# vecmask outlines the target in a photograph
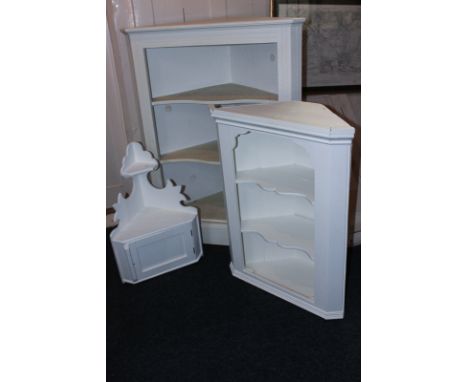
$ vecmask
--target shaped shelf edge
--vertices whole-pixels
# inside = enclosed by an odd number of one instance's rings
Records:
[[[264,218],[241,220],[241,233],[255,233],[261,236],[265,241],[276,245],[285,249],[295,249],[305,253],[313,261],[314,244],[313,231],[314,221],[304,217],[292,215],[288,216],[264,217]],[[311,230],[306,230],[308,226]]]
[[[181,103],[218,104],[251,103],[268,103],[278,100],[278,95],[270,92],[247,86],[233,83],[227,83],[192,90],[168,95],[159,96],[152,99],[152,105],[159,105]]]
[[[275,192],[281,195],[288,195],[302,197],[306,198],[311,204],[314,204],[314,173],[312,169],[302,166],[293,164],[289,165],[273,167],[259,168],[239,171],[237,172],[236,183],[240,184],[249,183],[254,183],[264,190],[270,192]]]

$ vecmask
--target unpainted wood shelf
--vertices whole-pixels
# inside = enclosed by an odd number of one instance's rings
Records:
[[[189,205],[194,206],[199,208],[200,218],[204,221],[219,222],[226,223],[227,218],[225,205],[223,191],[209,196],[186,204]]]
[[[173,162],[199,162],[213,164],[220,164],[218,145],[217,141],[212,141],[210,142],[194,146],[164,154],[161,155],[160,160],[162,163]]]
[[[299,165],[294,164],[282,166],[250,169],[237,172],[236,183],[240,184],[245,183],[256,183],[263,189],[267,191],[273,191],[280,194],[301,196],[305,197],[312,202],[314,201],[314,173],[313,169]]]
[[[169,95],[154,97],[152,101],[152,105],[158,105],[178,103],[221,104],[246,103],[256,103],[276,101],[278,100],[278,95],[270,92],[247,86],[231,83],[222,84],[196,89]]]
[[[300,250],[307,253],[310,259],[313,259],[314,241],[314,221],[310,219],[297,215],[288,215],[284,216],[265,217],[254,219],[242,220],[241,225],[241,232],[254,233],[258,233],[266,241],[277,245],[284,248],[288,248]]]

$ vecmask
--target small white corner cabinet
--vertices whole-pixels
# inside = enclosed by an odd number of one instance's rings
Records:
[[[303,102],[279,102],[270,104],[238,106],[214,110],[212,114],[217,122],[227,209],[233,275],[326,319],[343,318],[344,308],[351,145],[355,130],[323,105]]]
[[[225,19],[127,29],[133,59],[145,145],[162,163],[161,173],[153,174],[152,180],[159,186],[171,179],[184,187],[183,191],[190,199],[190,204],[199,208],[201,214],[203,241],[210,244],[229,245],[223,191],[223,181],[220,163],[215,122],[210,115],[210,109],[227,105],[262,103],[277,101],[299,100],[301,96],[301,47],[303,18],[257,18],[253,19]]]
[[[110,237],[122,282],[137,283],[184,266],[197,262],[202,255],[202,248],[198,217],[197,208],[180,205],[186,198],[181,192],[181,186],[176,186],[169,182],[165,187],[160,189],[156,188],[149,182],[148,177],[149,172],[156,168],[159,164],[148,151],[144,151],[140,143],[132,142],[127,147],[126,155],[122,160],[121,176],[132,179],[133,183],[132,193],[128,198],[124,198],[119,193],[117,203],[113,205],[115,211],[114,220],[119,223],[117,228],[112,231]]]

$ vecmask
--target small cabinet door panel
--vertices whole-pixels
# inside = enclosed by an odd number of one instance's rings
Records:
[[[195,257],[191,232],[191,225],[187,224],[178,228],[156,236],[145,239],[130,245],[130,256],[138,279],[141,280],[164,272],[177,266],[177,262],[183,264],[187,262],[187,257]]]

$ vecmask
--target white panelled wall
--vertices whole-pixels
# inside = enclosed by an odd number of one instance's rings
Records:
[[[106,207],[109,208],[117,199],[118,192],[128,192],[128,185],[120,175],[120,163],[125,153],[127,142],[127,138],[123,115],[122,101],[120,91],[118,78],[115,65],[113,49],[110,39],[108,24],[106,22],[106,32],[107,36],[106,49],[106,143],[106,159],[107,163],[106,176]]]

